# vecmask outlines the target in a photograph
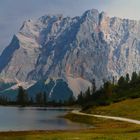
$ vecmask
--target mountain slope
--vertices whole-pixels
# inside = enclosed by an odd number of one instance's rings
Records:
[[[113,77],[117,78],[127,73],[131,74],[134,70],[135,71],[139,72],[140,62],[140,21],[130,20],[126,19],[122,19],[115,17],[108,17],[104,12],[100,13],[97,10],[94,9],[86,11],[82,16],[72,18],[68,17],[64,17],[61,15],[47,15],[42,17],[35,21],[29,20],[24,22],[18,33],[13,38],[9,46],[5,49],[0,57],[0,68],[1,76],[6,78],[15,79],[15,78],[21,81],[27,82],[32,80],[37,81],[49,78],[62,79],[69,83],[69,87],[74,87],[71,83],[71,78],[73,82],[77,83],[77,78],[81,80],[78,80],[79,90],[72,90],[78,93],[73,93],[77,95],[80,90],[84,90],[91,85],[89,81],[90,81],[94,78],[98,87],[101,85],[103,80],[112,79]],[[88,86],[82,88],[81,79]]]
[[[73,94],[73,93],[70,88],[69,88],[67,83],[61,79],[53,80],[54,79],[50,79],[46,81],[41,81],[41,80],[39,81],[35,84],[29,88],[28,88],[27,92],[28,92],[30,97],[34,97],[32,98],[35,99],[37,93],[41,92],[43,93],[45,92],[47,96],[47,99],[52,101],[54,100],[58,102],[60,101],[64,101],[69,99]]]

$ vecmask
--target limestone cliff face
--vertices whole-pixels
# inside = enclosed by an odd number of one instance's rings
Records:
[[[29,20],[25,21],[18,34],[15,35],[10,45],[5,49],[0,58],[0,67],[1,75],[7,78],[15,79],[15,78],[21,81],[29,81],[33,80],[37,81],[43,79],[47,79],[48,77],[65,79],[69,84],[71,79],[75,80],[79,77],[80,81],[84,80],[89,81],[95,78],[99,86],[103,79],[111,79],[113,76],[118,77],[127,73],[131,74],[134,71],[140,72],[140,22],[134,20],[122,19],[115,17],[108,17],[104,12],[100,13],[96,10],[93,9],[85,12],[82,16],[72,18],[68,17],[63,17],[62,15],[44,16],[35,21]]]

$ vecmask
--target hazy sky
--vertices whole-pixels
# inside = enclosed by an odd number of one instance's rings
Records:
[[[97,9],[100,11],[105,11],[110,16],[115,16],[128,18],[135,19],[140,19],[140,0],[0,0],[0,50],[1,50],[10,43],[10,41],[12,37],[18,30],[22,24],[23,21],[27,19],[32,18],[32,19],[37,18],[46,14],[58,14],[58,13],[70,16],[80,15],[85,11],[92,8]]]

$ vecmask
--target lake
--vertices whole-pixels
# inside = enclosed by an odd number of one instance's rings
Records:
[[[1,105],[0,110],[0,131],[15,131],[34,130],[69,130],[85,128],[89,128],[91,126],[84,124],[82,124],[71,122],[69,120],[62,118],[58,117],[64,115],[70,111],[69,109],[53,108],[35,107],[27,107],[23,108],[17,107],[2,107]]]

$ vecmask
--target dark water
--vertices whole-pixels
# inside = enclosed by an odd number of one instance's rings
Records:
[[[0,131],[13,131],[32,130],[69,130],[85,128],[89,128],[89,126],[84,124],[80,124],[71,122],[65,119],[58,117],[64,115],[70,111],[71,110],[65,109],[46,108],[27,107],[25,108],[11,107],[0,107]]]

